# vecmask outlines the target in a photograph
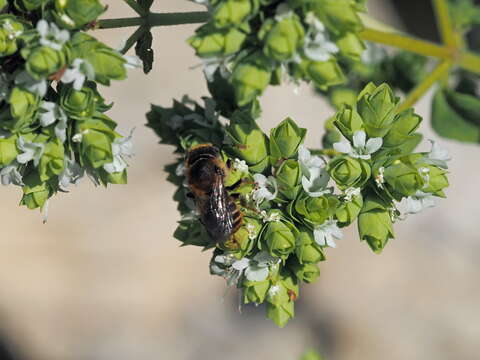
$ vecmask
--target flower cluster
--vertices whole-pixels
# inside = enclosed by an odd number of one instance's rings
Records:
[[[125,80],[127,70],[136,60],[124,56],[84,32],[94,26],[96,20],[106,9],[98,0],[17,0],[8,2],[0,2],[3,11],[0,17],[0,172],[2,183],[18,185],[24,189],[21,203],[31,209],[42,208],[50,197],[59,191],[64,191],[86,174],[97,184],[122,184],[126,182],[126,159],[132,155],[130,136],[124,137],[115,131],[117,124],[104,113],[111,108],[104,100],[97,89],[97,84],[109,85],[111,80]]]
[[[299,297],[299,286],[301,282],[311,283],[317,279],[320,272],[318,264],[325,259],[325,248],[335,248],[337,240],[342,238],[342,228],[357,220],[360,239],[366,241],[375,252],[379,253],[393,236],[393,221],[432,205],[432,197],[444,197],[443,189],[448,185],[445,168],[448,154],[433,143],[431,153],[411,153],[419,142],[415,132],[422,119],[411,110],[397,113],[397,101],[388,85],[375,86],[371,83],[361,93],[355,105],[343,107],[334,117],[334,124],[342,139],[334,144],[335,156],[330,159],[323,157],[321,150],[308,150],[303,144],[307,131],[288,118],[271,130],[268,136],[258,127],[249,110],[236,110],[229,119],[221,119],[211,99],[207,99],[205,108],[187,99],[181,103],[175,102],[172,108],[153,107],[148,116],[149,124],[159,135],[162,143],[175,145],[177,153],[182,155],[194,144],[212,143],[221,149],[225,163],[231,165],[224,182],[243,215],[243,225],[225,243],[217,243],[211,239],[198,219],[198,209],[187,195],[189,190],[185,182],[183,156],[177,163],[167,166],[170,180],[179,187],[173,199],[178,201],[182,218],[174,236],[185,245],[197,245],[206,248],[215,248],[210,266],[211,273],[225,278],[229,285],[234,285],[242,290],[244,303],[266,303],[267,316],[280,326],[284,326],[294,315],[294,301]]]
[[[201,4],[206,5],[211,15],[210,21],[199,28],[188,41],[204,61],[204,71],[208,81],[213,82],[217,72],[233,86],[237,105],[242,106],[249,103],[262,93],[269,84],[278,85],[285,77],[296,82],[301,80],[310,81],[317,87],[321,89],[344,82],[345,77],[337,60],[341,58],[347,61],[358,61],[365,46],[357,34],[364,28],[357,12],[364,10],[364,1],[348,0],[286,0],[282,1],[264,0],[194,0]]]

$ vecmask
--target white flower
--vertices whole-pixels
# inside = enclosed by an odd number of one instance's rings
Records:
[[[13,185],[24,186],[22,176],[18,170],[18,168],[19,164],[15,161],[4,167],[0,170],[1,183],[4,185],[15,184]]]
[[[314,232],[314,238],[317,243],[321,246],[328,246],[334,248],[336,247],[335,240],[337,239],[341,239],[343,236],[342,232],[336,224],[338,222],[335,220],[327,220],[322,224],[315,227]]]
[[[428,163],[438,166],[442,168],[447,169],[448,168],[447,164],[448,163],[446,162],[451,160],[448,150],[445,149],[440,147],[435,141],[431,140],[428,141],[430,141],[432,146],[430,151],[427,156]]]
[[[64,160],[64,169],[62,173],[58,176],[59,182],[59,186],[61,190],[66,191],[69,185],[72,184],[76,185],[80,179],[84,177],[84,170],[79,164],[75,162],[75,160],[70,158],[69,156],[65,155]]]
[[[383,140],[379,137],[375,138],[371,138],[366,142],[366,134],[364,130],[359,130],[354,133],[353,138],[353,149],[350,142],[346,139],[344,139],[340,142],[334,143],[333,146],[336,151],[347,154],[354,158],[358,158],[366,160],[370,159],[372,154],[379,150],[383,144]]]
[[[304,51],[305,55],[310,59],[316,61],[328,61],[332,54],[338,53],[339,49],[334,42],[330,41],[324,25],[315,15],[313,12],[309,12],[306,17],[306,21],[310,26],[305,38]]]
[[[257,234],[255,230],[255,226],[251,223],[247,223],[246,227],[248,234],[248,236],[250,240],[254,240],[257,236]]]
[[[360,195],[361,194],[361,190],[360,188],[356,188],[350,187],[351,188],[347,188],[344,193],[344,200],[348,202],[352,201],[353,197],[356,197]]]
[[[139,68],[142,66],[142,62],[140,58],[138,56],[132,55],[123,55],[123,57],[126,61],[125,65],[123,66],[127,69],[132,69]]]
[[[331,192],[331,188],[327,188],[328,183],[330,179],[330,176],[327,171],[323,168],[310,168],[310,177],[302,176],[302,186],[306,193],[311,197],[319,197]]]
[[[254,174],[254,180],[256,184],[256,189],[253,190],[253,199],[257,204],[257,206],[265,200],[269,201],[273,200],[277,196],[278,190],[278,186],[275,178],[271,176],[267,178],[261,174]]]
[[[48,86],[46,79],[41,80],[37,80],[30,76],[27,71],[21,71],[15,78],[15,84],[19,85],[28,91],[37,95],[41,97],[45,96]]]
[[[79,133],[74,134],[72,137],[72,142],[77,143],[81,143],[83,139],[83,135],[84,135],[89,133],[89,129],[85,129]]]
[[[64,43],[65,43],[70,39],[70,35],[69,31],[65,30],[61,30],[53,23],[49,24],[46,20],[42,19],[37,23],[37,30],[40,35],[40,44],[52,48],[53,50],[60,51],[62,48]]]
[[[416,214],[427,208],[435,207],[435,203],[434,196],[430,193],[425,193],[421,191],[416,191],[415,195],[402,199],[401,202],[397,203],[399,210],[402,214]]]
[[[248,173],[249,168],[245,160],[240,160],[237,158],[235,158],[234,161],[233,167],[237,170],[243,173]]]
[[[93,66],[87,61],[76,57],[71,66],[65,71],[61,79],[61,83],[73,83],[73,88],[79,92],[82,88],[86,79],[93,80],[95,77],[95,72]]]
[[[281,220],[281,213],[278,211],[273,211],[269,214],[264,210],[260,212],[260,216],[262,217],[263,222],[277,222]]]
[[[280,259],[273,257],[266,252],[263,251],[255,255],[252,260],[245,257],[241,259],[236,261],[232,264],[232,268],[240,272],[240,273],[244,272],[246,278],[250,281],[261,281],[265,280],[268,276],[269,272],[269,267],[277,264]]]
[[[302,173],[308,176],[309,174],[309,170],[312,168],[320,168],[325,166],[325,162],[321,157],[314,155],[313,157],[310,152],[303,144],[299,146],[298,151],[298,158],[302,171]]]
[[[185,176],[186,171],[186,167],[184,163],[182,162],[180,163],[179,163],[175,170],[175,172],[176,176],[181,177]]]
[[[430,178],[430,169],[426,167],[420,167],[418,170],[419,173],[425,183],[424,182],[423,188],[427,188],[429,186]]]
[[[46,127],[52,124],[58,120],[58,122],[55,128],[55,134],[63,143],[66,139],[66,133],[68,117],[63,110],[57,104],[53,102],[43,101],[40,108],[44,111],[40,113],[40,123],[42,127]]]
[[[21,164],[25,164],[32,160],[33,160],[35,168],[37,166],[44,152],[45,145],[40,143],[27,142],[20,135],[17,141],[17,147],[23,152],[17,156],[17,161]]]
[[[272,285],[268,291],[268,295],[271,297],[273,297],[278,294],[279,290],[280,290],[280,286],[278,285],[273,285],[273,287]]]
[[[378,188],[383,189],[383,184],[385,183],[384,174],[385,169],[383,166],[379,168],[379,170],[378,174],[375,178],[375,182]]]
[[[113,159],[114,159],[112,163],[106,164],[102,167],[109,173],[117,173],[123,171],[128,165],[125,158],[129,158],[133,156],[133,145],[131,140],[133,133],[133,129],[128,137],[121,138],[117,138],[112,144],[112,149]]]

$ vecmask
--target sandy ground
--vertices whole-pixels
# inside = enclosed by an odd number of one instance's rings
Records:
[[[178,216],[171,198],[174,188],[166,182],[162,167],[172,160],[171,148],[159,145],[156,136],[144,126],[144,115],[151,103],[166,105],[186,93],[198,99],[207,92],[200,69],[187,70],[199,62],[184,41],[196,26],[154,30],[156,58],[154,70],[147,77],[140,71],[131,72],[130,79],[103,90],[106,98],[116,103],[109,115],[118,121],[124,134],[135,126],[136,156],[129,170],[129,185],[95,189],[87,180],[68,194],[61,194],[51,202],[49,221],[43,226],[40,214],[17,206],[20,196],[15,188],[0,188],[3,205],[0,210],[3,227],[0,245],[0,327],[23,359],[54,360],[122,360],[265,359],[294,360],[308,347],[316,347],[330,360],[478,359],[480,328],[479,244],[478,213],[480,173],[477,169],[480,148],[441,140],[451,153],[451,190],[439,206],[396,226],[397,236],[380,256],[373,254],[365,244],[360,244],[354,227],[334,250],[327,251],[328,261],[322,264],[322,276],[316,284],[303,287],[297,317],[283,330],[264,319],[264,310],[246,307],[241,315],[237,312],[238,296],[233,290],[224,296],[225,282],[208,274],[209,254],[192,247],[181,248],[172,236]],[[262,125],[267,130],[288,115],[310,130],[307,144],[317,146],[321,137],[321,124],[333,111],[306,86],[301,86],[299,95],[293,95],[293,87],[271,88],[262,99],[264,110]],[[155,10],[176,11],[199,9],[194,4],[176,0],[165,0],[155,5]],[[115,47],[131,30],[101,31],[97,35]],[[110,0],[109,17],[126,16],[130,10],[119,1]],[[429,100],[425,99],[416,109],[429,120]],[[373,1],[374,10],[381,17],[389,19],[388,9],[376,8],[382,1]],[[422,130],[435,139],[426,120]]]

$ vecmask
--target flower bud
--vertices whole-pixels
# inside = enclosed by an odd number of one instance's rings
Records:
[[[238,111],[233,116],[232,120],[226,129],[226,131],[232,144],[229,149],[233,154],[241,159],[245,160],[251,170],[259,173],[263,172],[268,165],[268,140],[266,136],[258,126],[252,117],[248,113]]]
[[[106,164],[113,162],[112,143],[118,135],[114,130],[116,124],[104,114],[98,115],[94,118],[77,122],[76,130],[76,134],[80,134],[80,151],[82,162],[87,164],[96,169]]]
[[[10,164],[16,158],[19,153],[17,148],[16,143],[18,136],[14,135],[7,138],[0,138],[0,168]]]
[[[217,28],[220,28],[238,25],[245,21],[249,17],[253,15],[258,9],[258,0],[228,0],[220,2],[214,8],[212,16],[214,23]]]
[[[313,198],[305,195],[297,200],[294,205],[295,211],[299,214],[301,219],[306,223],[310,225],[321,224],[325,222],[329,217],[333,216],[337,208],[339,201],[335,196],[327,195],[322,196]]]
[[[317,87],[322,90],[327,90],[331,86],[342,84],[347,80],[342,70],[339,65],[335,59],[331,59],[327,61],[317,61],[303,60],[300,66],[301,69],[304,74],[305,78],[311,80],[315,85]]]
[[[57,22],[61,23],[65,28],[72,29],[78,29],[96,20],[107,8],[101,4],[99,0],[55,0],[56,18]]]
[[[83,119],[91,118],[95,111],[95,93],[92,89],[88,87],[83,87],[79,92],[70,86],[62,86],[60,90],[60,105],[71,118],[80,120]]]
[[[53,192],[50,187],[46,182],[42,182],[39,177],[38,173],[32,172],[23,179],[25,185],[23,187],[23,196],[21,200],[20,204],[26,206],[30,209],[42,208],[49,197],[53,196]]]
[[[265,229],[262,233],[262,240],[271,256],[277,257],[285,259],[295,250],[296,238],[298,234],[298,231],[292,223],[285,221],[271,221],[265,227]]]
[[[369,179],[371,175],[371,168],[367,161],[360,159],[354,158],[344,155],[335,158],[330,161],[327,166],[327,170],[332,178],[340,189],[344,190],[351,187],[356,188],[361,188]]]
[[[360,195],[352,197],[351,201],[344,201],[341,205],[337,210],[335,215],[338,221],[338,226],[343,227],[348,226],[356,220],[363,206],[363,198],[361,194]]]
[[[0,113],[0,126],[5,130],[13,132],[18,132],[29,127],[33,123],[35,114],[39,106],[39,98],[33,94],[15,86],[11,92],[8,99],[9,107],[6,105]]]
[[[366,48],[363,42],[356,33],[352,32],[347,32],[335,41],[337,45],[340,50],[340,54],[348,58],[358,61],[360,58],[363,52]]]
[[[393,239],[394,237],[392,222],[388,206],[380,198],[372,194],[366,197],[363,206],[358,218],[358,230],[361,241],[366,241],[375,253],[380,253],[383,249],[389,239]]]
[[[272,129],[270,135],[270,150],[271,162],[273,166],[276,166],[280,160],[288,159],[296,156],[299,147],[304,141],[306,134],[306,129],[298,127],[292,119],[288,118],[283,121],[275,128]]]
[[[270,280],[258,281],[251,281],[246,280],[242,283],[243,291],[243,300],[245,304],[251,303],[260,304],[264,302],[267,292],[271,285]]]
[[[302,47],[305,34],[303,27],[297,16],[293,15],[284,18],[279,21],[267,20],[260,30],[259,37],[264,43],[263,51],[266,56],[278,61],[283,61],[291,59],[296,54],[298,49]]]
[[[7,56],[14,54],[18,50],[17,41],[17,36],[21,34],[24,30],[24,26],[21,22],[17,21],[15,17],[10,15],[0,15],[0,57]]]
[[[267,60],[260,56],[256,55],[256,56],[249,58],[248,61],[243,61],[237,65],[234,69],[230,80],[234,88],[236,101],[238,106],[242,106],[246,105],[255,99],[256,97],[261,95],[270,82],[272,72]]]
[[[243,44],[247,35],[243,32],[236,28],[220,29],[216,29],[209,24],[200,27],[197,31],[196,34],[188,39],[188,43],[195,49],[197,56],[205,58],[214,57],[223,57],[231,55],[239,51]]]
[[[58,51],[51,48],[47,46],[42,46],[33,50],[29,55],[26,61],[26,69],[33,78],[38,80],[47,78],[48,76],[58,72],[61,68],[65,66],[66,62],[66,57],[63,51]]]
[[[46,181],[54,176],[57,176],[63,172],[64,168],[64,150],[63,143],[57,138],[51,139],[45,143],[45,149],[40,161],[38,170],[41,181]]]
[[[300,264],[310,264],[317,263],[326,259],[321,247],[314,241],[313,234],[309,231],[305,229],[305,230],[300,231],[297,241],[295,252],[297,259]]]
[[[364,28],[361,20],[357,13],[357,10],[354,2],[342,0],[340,1],[318,1],[312,2],[312,6],[313,10],[317,16],[330,31],[335,34],[340,34],[348,31],[359,32]]]
[[[311,264],[313,263],[305,264],[300,264],[298,261],[294,260],[289,264],[289,267],[293,272],[299,281],[302,281],[306,283],[311,283],[315,282],[318,278],[320,274],[320,270],[317,264]]]
[[[233,234],[227,239],[225,243],[219,245],[220,248],[229,252],[230,253],[243,257],[251,251],[256,243],[256,241],[262,227],[261,223],[255,219],[247,217],[243,217],[244,224]]]
[[[411,162],[409,157],[403,157],[403,158],[395,160],[392,164],[386,167],[384,171],[384,178],[390,189],[399,194],[405,196],[409,196],[413,195],[424,186],[426,177],[420,173],[419,169]]]
[[[278,184],[279,190],[280,195],[286,198],[291,200],[295,199],[297,195],[301,188],[300,184],[302,175],[301,169],[298,161],[291,159],[283,162],[276,173],[276,179]]]
[[[362,119],[354,107],[348,105],[344,105],[341,110],[337,112],[334,118],[334,123],[337,128],[345,137],[351,141],[355,132],[360,130],[364,130],[364,128]]]
[[[393,125],[388,133],[384,138],[383,146],[388,147],[395,147],[401,145],[407,141],[413,138],[415,132],[420,125],[422,117],[414,113],[414,109],[408,109],[397,115],[395,118]]]
[[[395,97],[393,91],[387,84],[383,84],[377,87],[371,83],[360,93],[357,105],[357,109],[363,120],[366,133],[370,137],[383,137],[389,132],[395,119],[396,109],[399,99]]]

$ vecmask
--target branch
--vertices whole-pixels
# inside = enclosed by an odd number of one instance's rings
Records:
[[[132,0],[124,0],[124,2],[134,10],[138,15],[143,16],[147,15],[148,14],[136,1]]]
[[[181,12],[179,13],[151,13],[145,16],[132,18],[107,19],[99,20],[98,25],[98,29],[109,29],[114,28],[147,25],[150,27],[179,25],[186,24],[194,24],[206,22],[209,18],[209,12]]]
[[[458,47],[457,39],[455,34],[453,24],[450,15],[447,2],[446,0],[432,0],[432,4],[436,15],[437,25],[441,34],[441,37],[444,44],[450,47]]]

